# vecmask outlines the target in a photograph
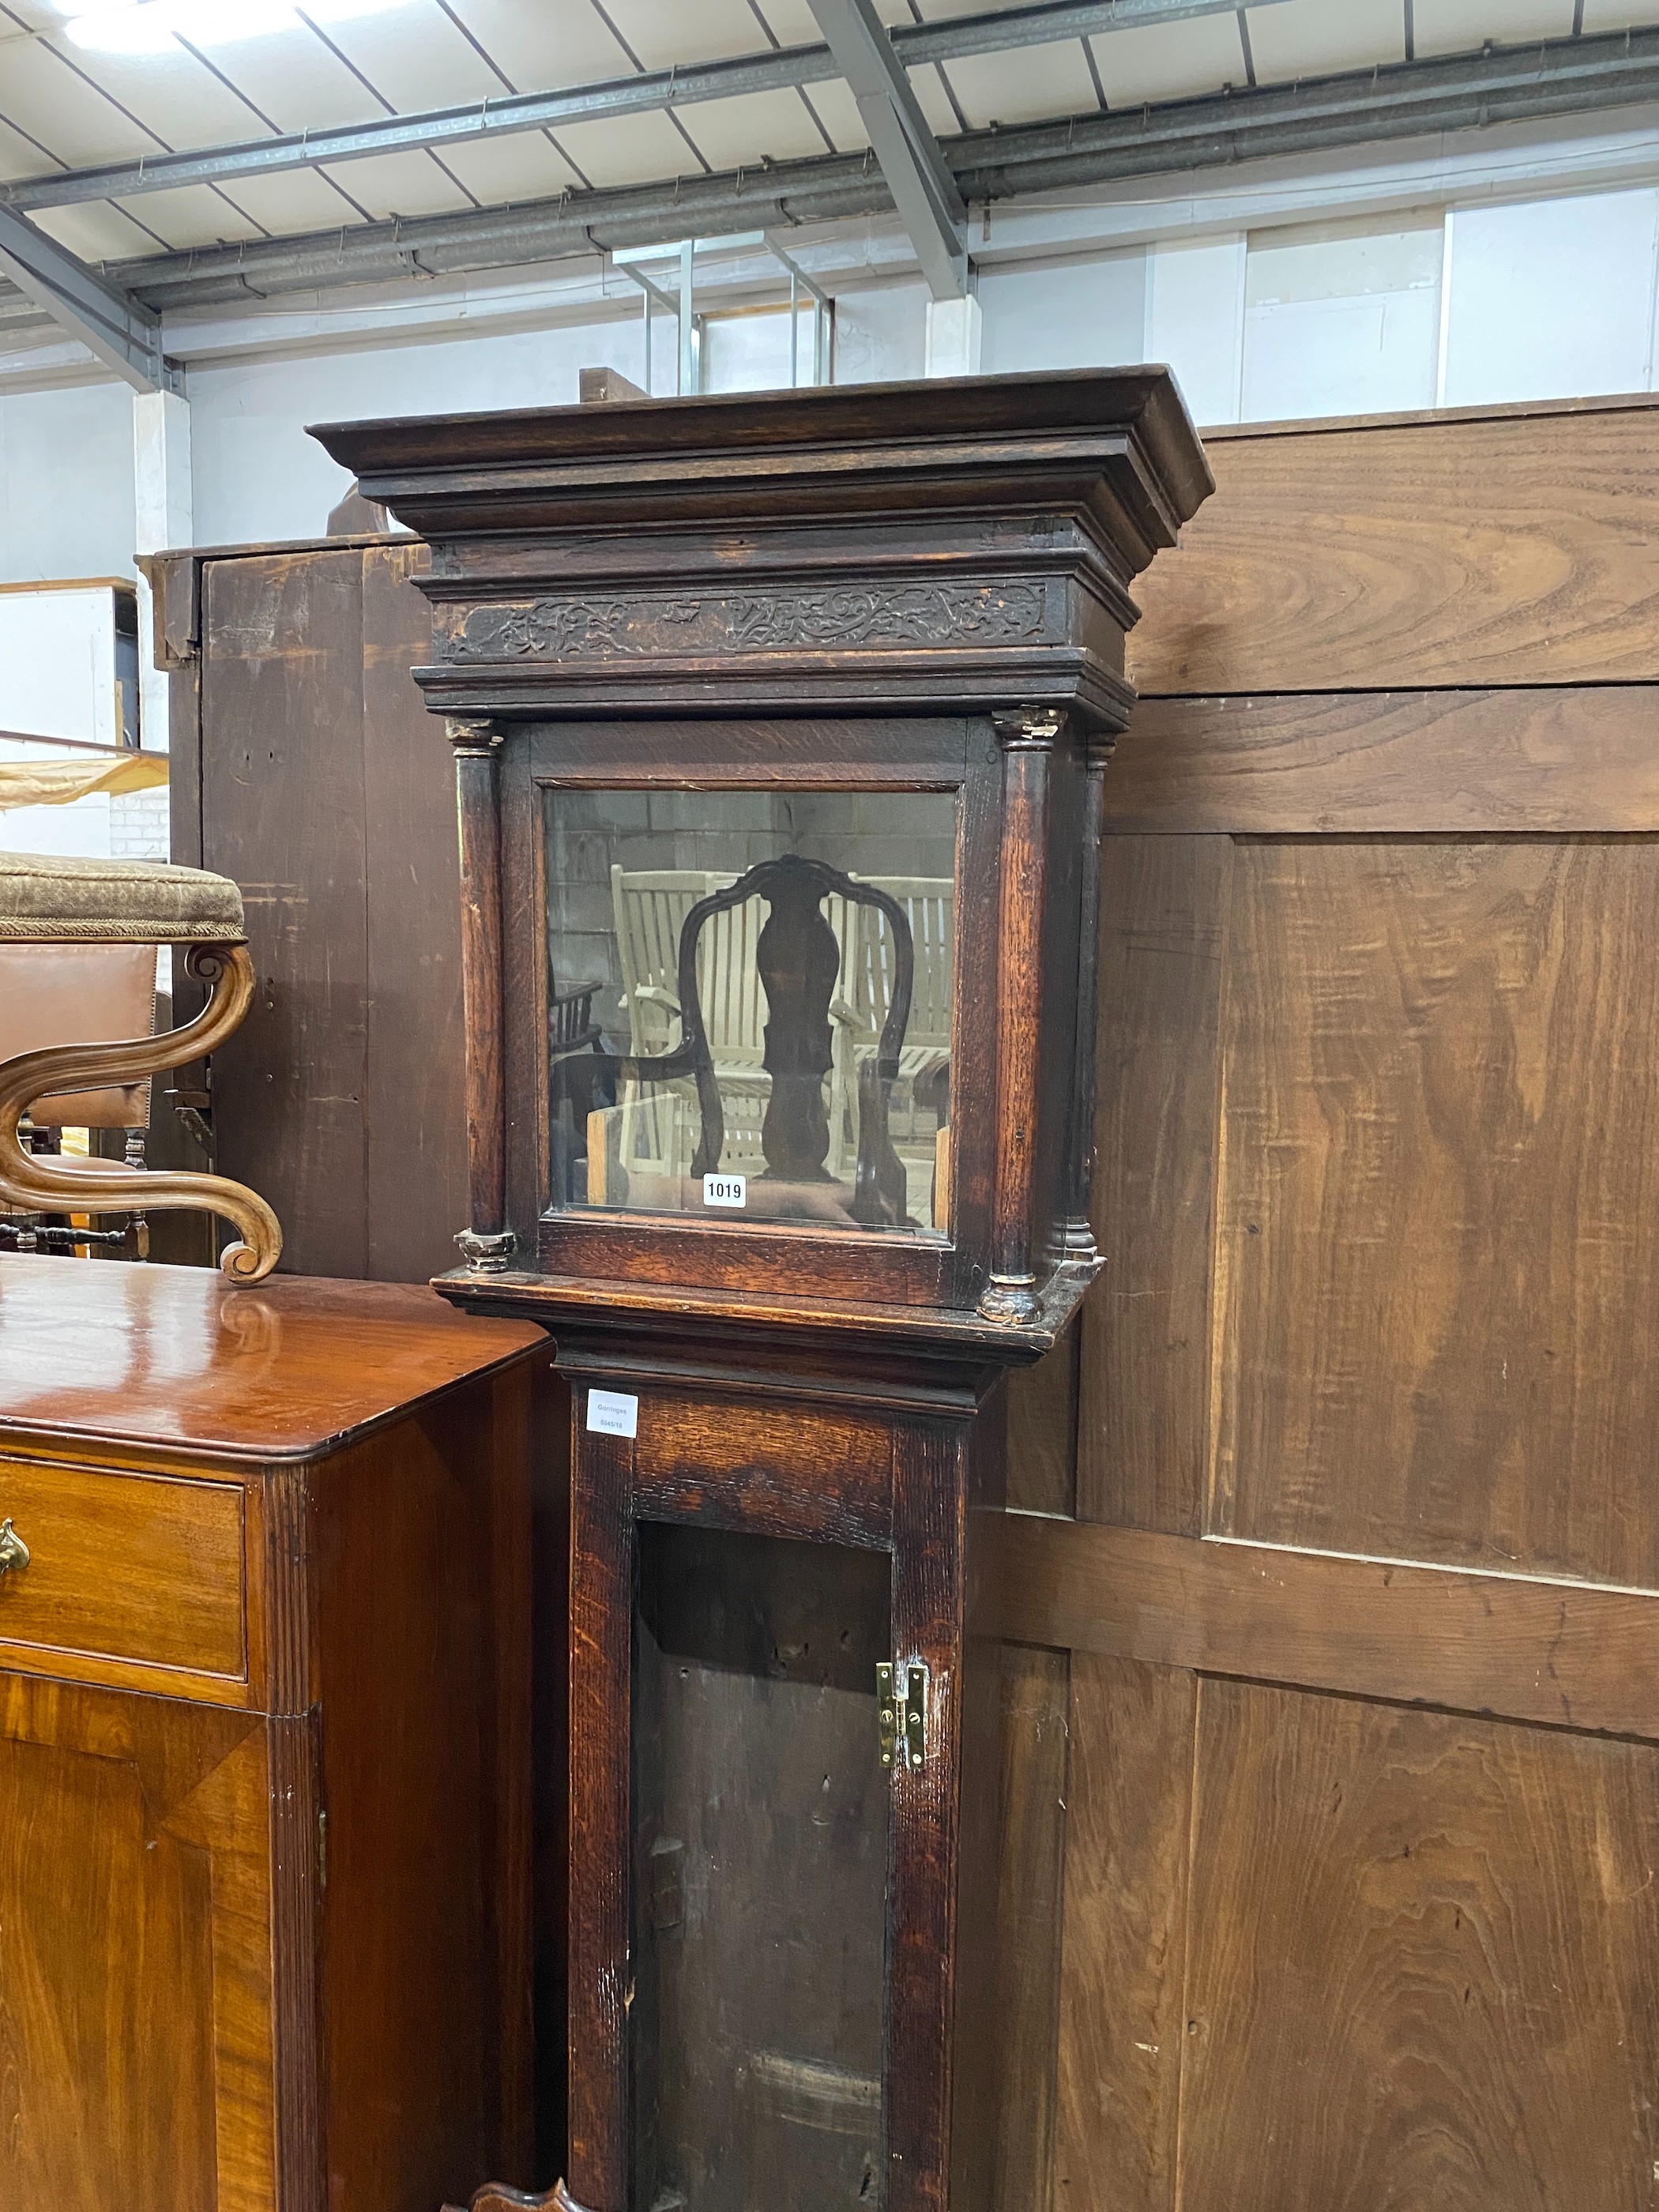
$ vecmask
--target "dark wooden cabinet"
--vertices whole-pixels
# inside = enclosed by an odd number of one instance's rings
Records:
[[[532,1395],[546,1364],[538,1334],[518,1325],[467,1326],[425,1291],[287,1279],[237,1291],[210,1270],[0,1258],[0,2203],[6,2212],[428,2212],[487,2164],[530,2170],[528,1532]]]
[[[1134,371],[336,427],[323,442],[431,544],[435,656],[416,676],[457,741],[471,1196],[464,1269],[441,1286],[465,1307],[537,1317],[554,1330],[573,1405],[569,2190],[600,2212],[819,2203],[980,2212],[1010,2158],[1000,2000],[1019,1926],[995,1910],[1010,1705],[993,1618],[1006,1501],[1007,1376],[1061,1343],[1099,1265],[1090,1223],[1101,775],[1133,696],[1121,673],[1131,584],[1208,490],[1203,456],[1165,372]]]
[[[170,675],[172,858],[226,874],[240,884],[259,988],[241,1030],[214,1055],[210,1102],[216,1166],[264,1194],[284,1227],[284,1273],[417,1282],[453,1264],[466,1176],[457,861],[453,775],[441,729],[424,713],[410,668],[427,653],[430,615],[415,585],[428,558],[417,541],[386,538],[198,549],[146,556],[155,592],[155,659]],[[198,1070],[172,1079],[186,1091],[200,1088]],[[158,1085],[156,1117],[173,1119]]]

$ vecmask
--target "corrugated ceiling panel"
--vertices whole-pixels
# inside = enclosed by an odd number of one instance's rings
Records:
[[[556,136],[596,186],[618,185],[702,174],[696,159],[665,112],[653,112],[562,127]]]
[[[1235,17],[1218,15],[1114,32],[1091,41],[1109,106],[1189,96],[1246,82],[1243,52]]]
[[[61,27],[62,19],[56,8],[47,3],[47,0],[8,0],[7,18],[0,18],[0,58],[3,57],[5,46],[14,39],[37,32],[49,32]]]
[[[130,122],[107,98],[82,79],[43,42],[33,40],[13,42],[3,52],[3,75],[0,76],[0,110],[73,167],[88,166],[158,150],[156,137]]]
[[[814,106],[839,152],[860,151],[868,146],[868,138],[854,98],[843,82],[833,79],[808,88]]]
[[[1443,53],[1475,51],[1487,40],[1507,45],[1541,37],[1562,37],[1570,33],[1572,27],[1572,0],[1414,0],[1415,52],[1420,58]]]
[[[793,89],[698,104],[684,111],[683,118],[707,159],[718,170],[757,164],[764,155],[778,160],[823,156],[827,149],[803,102]]]
[[[1247,18],[1258,82],[1268,82],[1341,71],[1405,59],[1403,0],[1345,0],[1340,8],[1330,7],[1329,0],[1278,0],[1278,4],[1251,9]],[[1425,0],[1418,0],[1419,36]]]
[[[764,36],[745,0],[605,0],[605,11],[647,70],[755,52],[765,47]]]
[[[524,0],[452,0],[456,13],[520,90],[536,91],[629,74],[631,67],[626,55],[586,0],[538,0],[528,6]]]
[[[0,178],[12,179],[52,173],[60,167],[27,137],[0,119]],[[0,86],[0,105],[4,103],[3,86]]]
[[[928,126],[937,136],[951,136],[961,128],[935,66],[929,64],[909,72],[910,81]]]
[[[93,264],[164,251],[160,242],[125,215],[118,208],[107,204],[94,204],[38,212],[30,218],[40,228],[80,258]]]
[[[398,215],[406,217],[458,211],[471,205],[466,197],[435,162],[420,151],[377,155],[336,165],[325,165],[325,173],[332,174],[349,193],[373,216],[385,220]]]
[[[283,132],[381,118],[385,109],[320,40],[309,33],[283,33],[215,44],[210,52],[215,66]]]
[[[477,141],[446,148],[442,158],[475,195],[489,205],[551,197],[580,187],[580,180],[543,133],[522,133],[491,141]]]
[[[328,23],[328,35],[400,113],[454,106],[469,100],[503,95],[500,79],[458,27],[432,0],[405,0],[405,4],[386,13]]]
[[[358,224],[362,219],[319,171],[303,169],[258,178],[242,178],[227,188],[232,198],[275,235],[290,235]],[[342,165],[343,173],[348,173],[349,165]]]
[[[1012,124],[1049,117],[1097,112],[1099,107],[1081,40],[1073,40],[1000,54],[966,58],[949,64],[951,82],[972,126],[983,129],[994,122]]]
[[[822,34],[806,0],[757,0],[762,14],[779,43],[783,46],[806,46],[822,43]],[[763,38],[757,40],[757,49],[765,43]]]
[[[117,56],[70,49],[73,64],[135,115],[171,148],[190,148],[237,142],[262,134],[262,126],[248,107],[185,50],[177,47],[161,55]],[[7,75],[3,57],[0,57],[0,83]]]
[[[178,250],[260,236],[259,227],[216,191],[206,185],[197,185],[147,194],[118,204],[166,240],[168,246]]]

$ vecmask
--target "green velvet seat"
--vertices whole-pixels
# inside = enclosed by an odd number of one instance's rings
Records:
[[[0,940],[41,942],[81,941],[217,944],[242,943],[246,935],[241,895],[234,882],[207,872],[154,861],[48,857],[0,852]]]

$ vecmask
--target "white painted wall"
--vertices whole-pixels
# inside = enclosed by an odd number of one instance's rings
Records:
[[[1428,408],[1435,403],[1444,223],[1437,221],[1391,230],[1346,222],[1267,232],[1251,239],[1247,263],[1240,412],[1244,421],[1304,418]]]
[[[988,374],[1130,364],[1142,360],[1146,341],[1148,254],[1143,248],[1117,253],[986,271],[980,279],[978,295],[985,318],[981,369]]]
[[[926,311],[929,295],[926,285],[918,279],[836,292],[834,380],[842,383],[921,379],[925,370]]]
[[[1243,234],[1158,246],[1150,257],[1145,359],[1169,365],[1175,374],[1192,416],[1200,425],[1239,419],[1248,239]]]
[[[126,385],[112,382],[35,392],[0,392],[0,583],[133,574],[135,506],[131,395]]]
[[[307,423],[383,416],[574,404],[581,367],[606,365],[637,381],[642,374],[642,337],[637,315],[626,320],[252,362],[189,372],[196,540],[203,545],[319,536],[350,480],[304,432]]]
[[[1455,405],[1641,391],[1653,386],[1656,250],[1659,248],[1659,190],[1647,189],[1454,210],[1451,219],[1443,403]]]

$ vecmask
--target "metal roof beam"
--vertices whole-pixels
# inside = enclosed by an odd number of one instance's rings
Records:
[[[183,391],[182,371],[163,354],[159,316],[125,289],[91,269],[13,211],[0,207],[0,274],[137,392]]]
[[[219,184],[400,150],[435,147],[827,82],[845,73],[827,43],[644,73],[554,92],[505,95],[454,107],[112,164],[0,184],[0,204],[24,210],[129,197],[199,183]],[[1109,33],[1119,29],[1235,12],[1237,0],[1041,0],[1041,4],[897,28],[887,35],[905,67]]]
[[[1659,27],[1474,56],[1410,63],[1331,78],[980,132],[943,143],[963,198],[975,203],[1051,189],[1231,166],[1237,162],[1659,101]],[[359,226],[289,240],[261,240],[125,262],[112,272],[158,308],[251,301],[284,292],[496,269],[753,227],[781,233],[797,225],[890,213],[891,203],[880,172],[862,155],[774,164],[736,173],[582,193],[519,206]]]
[[[967,293],[966,207],[920,106],[907,72],[870,0],[808,0],[851,92],[895,204],[934,299],[962,298]]]

